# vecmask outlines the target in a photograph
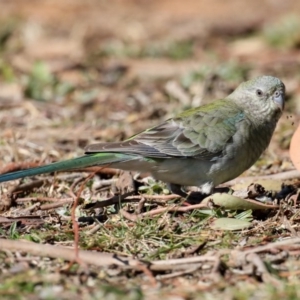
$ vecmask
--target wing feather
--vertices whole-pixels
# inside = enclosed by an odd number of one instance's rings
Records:
[[[198,109],[187,111],[180,115],[176,118],[170,119],[159,125],[142,132],[123,142],[117,143],[102,143],[90,145],[85,149],[86,153],[105,152],[118,152],[141,155],[145,157],[158,158],[181,157],[194,157],[198,159],[212,159],[222,154],[226,143],[229,143],[238,129],[238,123],[244,119],[244,115],[241,109],[231,102],[221,101],[203,106]]]

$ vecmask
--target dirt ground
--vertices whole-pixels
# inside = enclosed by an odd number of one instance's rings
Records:
[[[300,119],[300,2],[296,0],[226,0],[151,0],[59,0],[12,0],[0,2],[0,174],[82,155],[84,146],[94,142],[119,141],[167,119],[186,109],[226,96],[242,81],[264,74],[278,77],[285,83],[287,95],[285,111],[268,148],[257,163],[236,180],[226,185],[241,194],[234,201],[215,198],[205,206],[182,206],[182,200],[170,194],[163,183],[155,181],[144,174],[137,178],[139,191],[134,193],[132,176],[115,170],[95,168],[33,177],[1,184],[0,193],[0,299],[143,299],[250,299],[300,298],[299,286],[300,262],[299,176],[290,159],[289,148],[291,139]],[[272,203],[244,204],[241,193],[249,188],[254,194],[268,196]],[[248,188],[250,183],[261,184],[266,191],[257,186]],[[99,206],[85,209],[96,201]]]

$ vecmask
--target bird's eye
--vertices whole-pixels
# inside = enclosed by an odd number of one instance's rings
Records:
[[[262,90],[258,89],[259,90],[256,90],[257,97],[258,95],[259,97],[263,96],[263,94]]]
[[[280,92],[278,91],[276,91],[274,95],[276,96],[274,97],[279,97],[280,96]]]

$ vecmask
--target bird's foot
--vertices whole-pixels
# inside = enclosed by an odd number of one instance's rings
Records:
[[[214,193],[228,193],[228,192],[230,189],[226,187],[214,188],[212,192],[213,193],[208,194],[201,192],[197,191],[193,191],[189,193],[186,193],[182,188],[182,186],[175,184],[168,184],[168,187],[172,193],[176,194],[181,197],[184,198],[185,198],[185,202],[189,204],[197,204],[204,200],[206,197]]]
[[[208,195],[201,192],[193,192],[187,193],[183,190],[181,185],[173,184],[168,184],[168,187],[171,192],[185,199],[185,202],[188,204],[197,204],[201,202],[204,198],[208,196]]]

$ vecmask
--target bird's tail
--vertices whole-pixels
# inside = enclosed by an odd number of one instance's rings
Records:
[[[4,182],[17,179],[23,178],[29,176],[33,176],[48,173],[71,170],[93,166],[100,166],[109,165],[113,163],[125,162],[131,160],[136,159],[136,156],[117,153],[109,153],[103,152],[105,153],[100,153],[90,154],[80,157],[73,159],[53,163],[48,165],[27,169],[0,175],[0,182]]]

